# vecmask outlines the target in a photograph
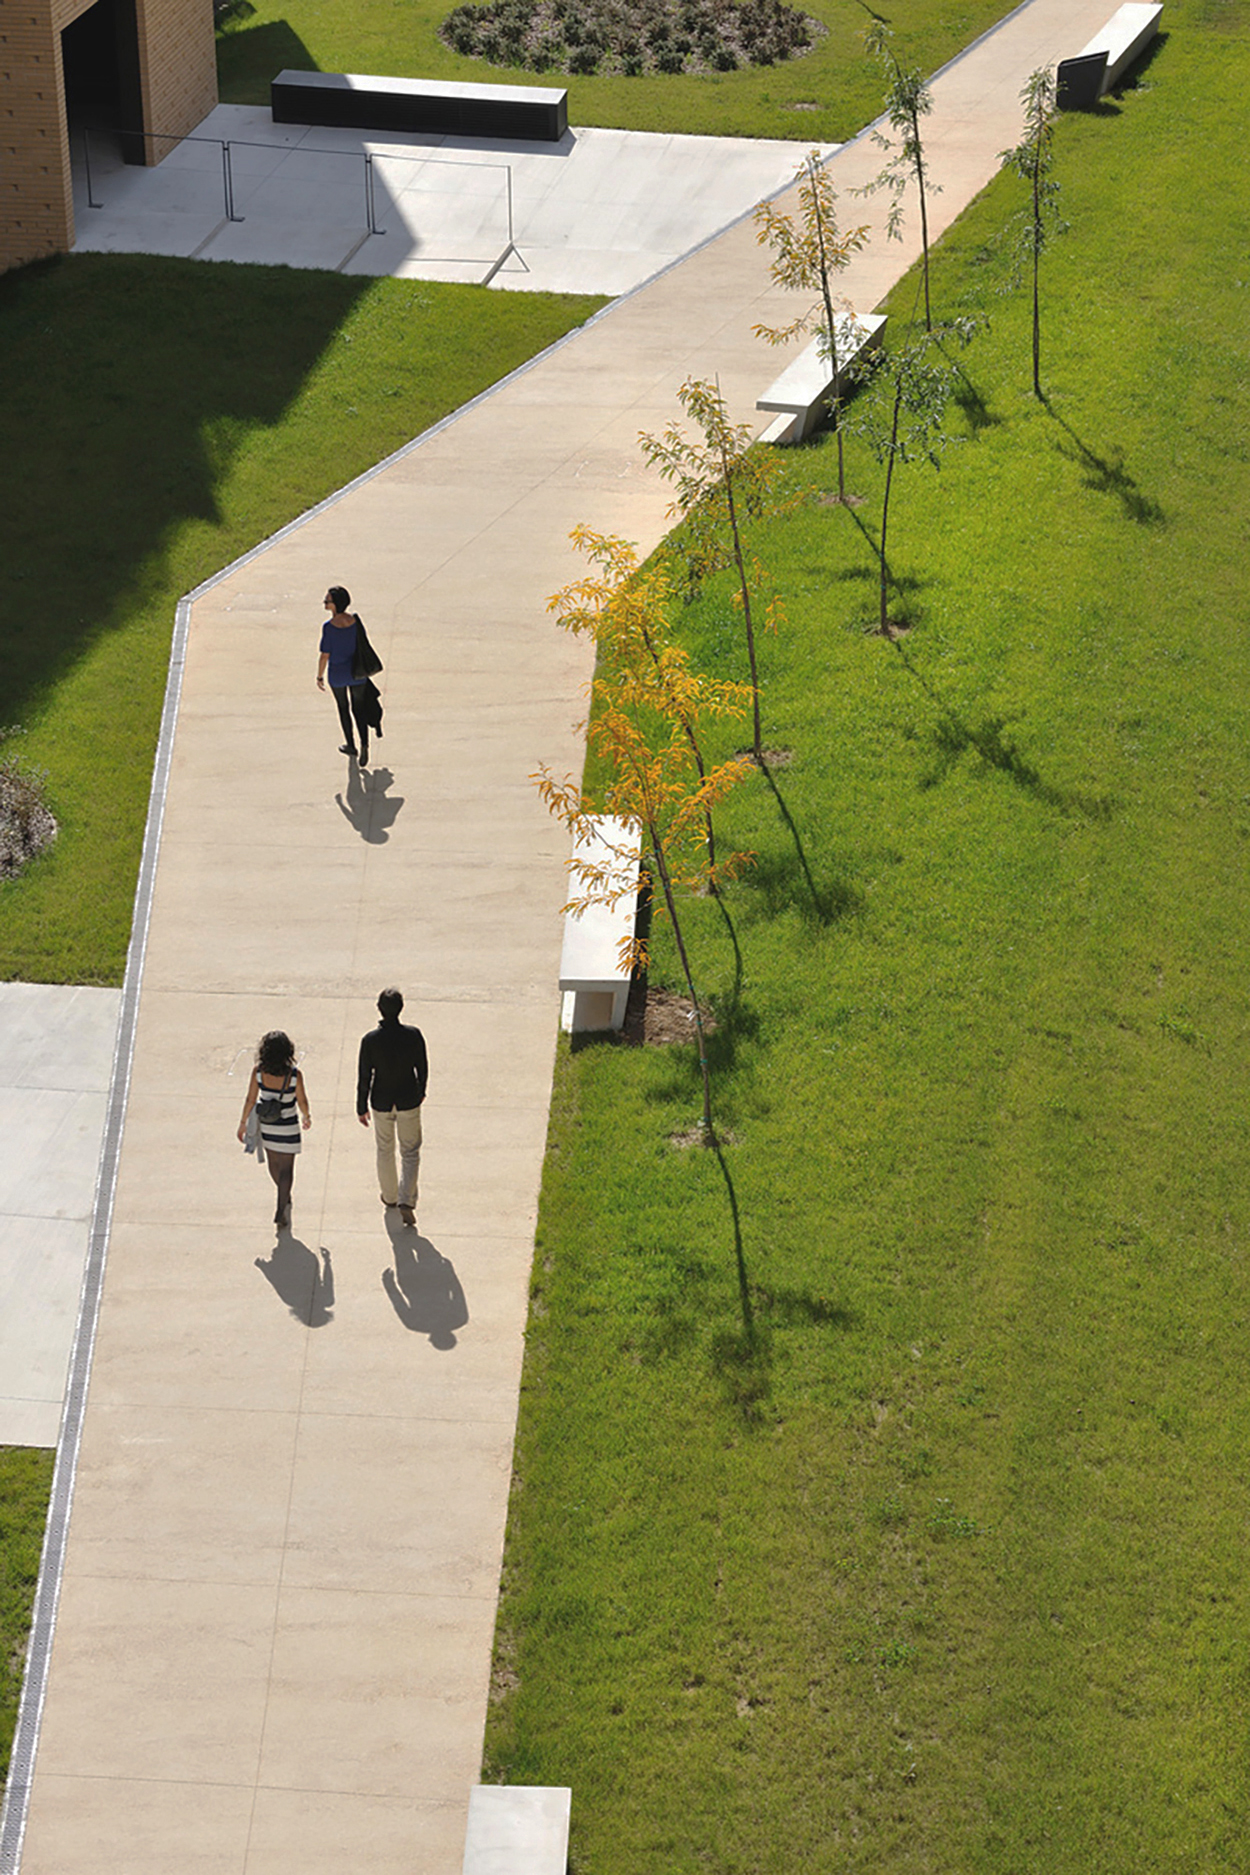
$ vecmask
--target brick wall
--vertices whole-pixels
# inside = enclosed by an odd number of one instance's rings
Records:
[[[211,0],[136,0],[145,130],[180,135],[190,132],[218,103],[216,64]],[[154,160],[159,160],[172,145],[156,143]]]
[[[90,6],[93,0],[0,0],[0,270],[70,248],[74,239],[72,188],[59,33]],[[144,130],[177,135],[191,131],[218,102],[211,0],[136,0]],[[159,161],[171,145],[146,140],[147,161]]]
[[[72,241],[73,222],[59,32],[47,0],[4,0],[0,8],[0,268],[65,249]]]

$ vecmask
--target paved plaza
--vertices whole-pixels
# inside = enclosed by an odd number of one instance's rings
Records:
[[[113,1086],[120,1145],[99,1309],[82,1324],[70,1372],[86,1412],[68,1412],[58,1506],[71,1512],[42,1591],[0,1867],[32,1875],[93,1875],[103,1856],[118,1875],[343,1875],[458,1875],[470,1789],[479,1776],[535,1223],[559,1008],[557,981],[568,839],[542,809],[528,777],[544,761],[558,774],[580,770],[588,650],[555,628],[545,602],[577,569],[567,534],[579,520],[652,548],[664,531],[670,490],[643,466],[636,435],[673,420],[683,379],[718,375],[734,418],[746,419],[779,365],[750,328],[784,322],[802,303],[773,290],[751,223],[741,219],[202,589],[182,611],[158,769],[164,825],[146,855],[136,964],[121,1009],[126,1083]],[[1020,129],[1019,93],[1030,71],[1083,43],[1102,13],[1086,0],[1032,0],[938,77],[928,139],[937,234],[987,182]],[[397,982],[431,1049],[418,1235],[387,1223],[353,1100],[356,1047],[380,987]],[[234,1141],[249,1049],[276,1025],[301,1046],[314,1123],[297,1169],[293,1233],[274,1240],[270,1184]],[[386,734],[366,775],[346,767],[331,703],[314,688],[322,592],[345,582],[385,664]],[[877,237],[843,279],[857,310],[872,309],[917,254],[911,217],[903,244]],[[863,136],[831,158],[843,193],[876,173],[881,153]]]
[[[74,151],[76,251],[144,252],[337,270],[344,273],[487,283],[500,290],[539,290],[617,295],[632,290],[790,182],[804,147],[790,142],[655,134],[596,128],[571,129],[556,144],[395,133],[383,138],[349,130],[274,124],[266,108],[221,105],[155,168],[126,167],[113,140],[95,133],[88,152],[76,137]],[[229,183],[222,145],[229,143]]]

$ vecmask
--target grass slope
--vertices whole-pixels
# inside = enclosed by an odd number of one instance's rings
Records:
[[[586,318],[603,301],[565,296],[499,294],[480,289],[140,257],[91,255],[29,268],[0,279],[0,343],[8,386],[0,407],[0,451],[16,472],[0,512],[0,656],[6,676],[3,720],[28,730],[18,749],[49,772],[49,799],[62,827],[54,847],[16,881],[0,885],[0,978],[117,984],[123,968],[175,607],[178,596]],[[311,617],[319,615],[320,591],[308,595]]]
[[[1250,220],[1239,176],[1250,35],[1245,7],[1183,10],[1137,92],[1059,130],[1057,171],[1072,231],[1048,259],[1043,362],[1049,408],[1031,399],[1025,300],[1000,298],[993,240],[1018,200],[1018,184],[996,182],[946,241],[934,282],[939,306],[994,314],[967,353],[958,449],[901,473],[892,572],[915,629],[896,646],[870,636],[878,473],[854,452],[855,514],[814,505],[759,537],[766,562],[783,571],[790,620],[766,646],[765,739],[795,760],[736,796],[721,834],[758,858],[724,903],[689,907],[696,965],[718,1011],[717,1082],[757,1335],[744,1337],[725,1187],[715,1158],[669,1144],[699,1110],[694,1051],[561,1050],[542,1195],[486,1774],[573,1789],[573,1870],[601,1875],[756,1875],[763,1871],[1240,1871],[1246,1858],[1250,1595],[1245,1572],[1250,1141],[1243,1068],[1250,1030],[1244,880],[1250,832],[1245,517],[1250,507]],[[737,620],[722,590],[688,614],[690,644],[705,669],[743,676]],[[834,486],[833,451],[823,442],[791,459],[796,481]]]
[[[872,14],[859,0],[803,0],[802,9],[827,29],[809,54],[774,66],[703,76],[576,77],[535,73],[457,55],[438,39],[438,27],[453,9],[454,0],[258,0],[254,15],[219,36],[219,77],[222,102],[268,104],[270,79],[281,69],[369,72],[463,82],[558,84],[568,87],[570,123],[651,131],[833,141],[849,139],[882,111],[883,86],[879,66],[864,56],[863,32]],[[901,60],[931,74],[997,21],[1005,9],[1001,0],[910,0],[905,16],[892,20]]]
[[[54,1454],[49,1451],[0,1446],[0,1781],[6,1775],[20,1695],[29,1628],[52,1478]]]

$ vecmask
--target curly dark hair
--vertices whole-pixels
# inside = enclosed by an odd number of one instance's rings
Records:
[[[289,1073],[295,1064],[295,1048],[289,1036],[284,1031],[269,1031],[261,1039],[257,1049],[256,1066],[260,1072],[276,1075]]]

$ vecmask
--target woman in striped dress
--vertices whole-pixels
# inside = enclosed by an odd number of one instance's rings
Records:
[[[302,1073],[296,1065],[294,1045],[284,1031],[270,1031],[261,1038],[238,1130],[240,1142],[244,1139],[248,1119],[254,1106],[258,1108],[258,1122],[270,1174],[277,1188],[277,1205],[274,1222],[280,1229],[290,1227],[294,1160],[301,1148],[301,1128],[306,1131],[312,1123]]]

